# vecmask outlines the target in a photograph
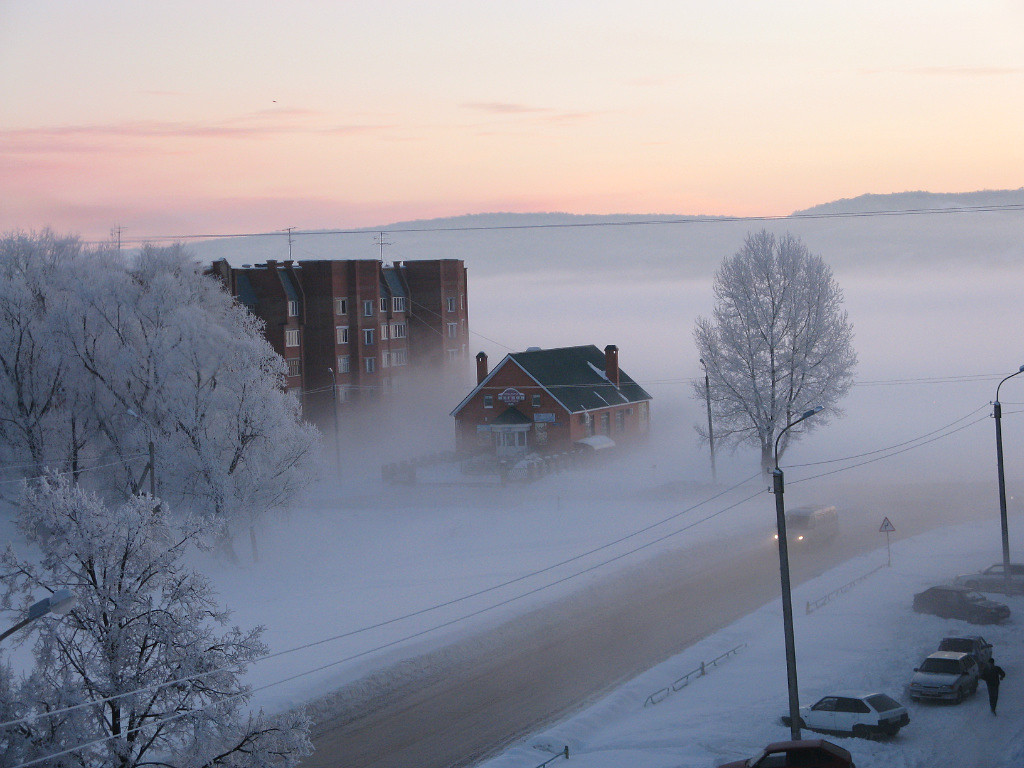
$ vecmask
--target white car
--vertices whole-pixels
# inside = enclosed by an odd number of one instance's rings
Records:
[[[979,667],[974,657],[970,653],[939,651],[929,655],[914,672],[909,688],[910,697],[914,701],[925,699],[951,701],[958,704],[977,691],[979,679]]]
[[[800,708],[801,727],[823,733],[869,738],[883,736],[895,736],[901,728],[909,723],[909,714],[904,706],[884,693],[874,692],[844,691],[831,695],[825,696],[812,706]],[[790,717],[782,716],[783,725],[789,725]]]

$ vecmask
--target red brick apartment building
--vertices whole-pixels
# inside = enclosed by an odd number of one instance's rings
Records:
[[[536,348],[507,355],[488,373],[486,353],[477,354],[477,385],[451,413],[456,421],[456,448],[461,455],[492,451],[500,460],[534,452],[543,454],[565,451],[582,442],[595,448],[634,441],[649,433],[651,396],[619,368],[617,347],[609,344],[603,352],[593,345],[544,350]]]
[[[318,421],[330,412],[336,383],[339,403],[382,396],[401,388],[413,369],[430,369],[432,376],[458,375],[466,365],[468,334],[467,270],[460,259],[402,261],[390,266],[375,260],[274,261],[234,268],[225,259],[214,263],[209,271],[220,277],[230,292],[266,323],[265,337],[288,364],[287,387],[300,396],[306,415]]]

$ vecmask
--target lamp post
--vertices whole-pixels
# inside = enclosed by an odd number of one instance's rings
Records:
[[[0,641],[24,627],[31,622],[49,613],[65,614],[73,608],[75,603],[75,598],[69,590],[62,589],[55,592],[49,597],[35,603],[29,608],[26,618],[16,624],[9,629],[0,634]]]
[[[705,394],[707,411],[708,427],[708,431],[712,477],[713,482],[717,483],[716,465],[715,461],[714,442],[710,393],[710,386],[706,363],[703,358],[700,358],[700,362],[705,371]]]
[[[334,440],[336,459],[336,470],[339,476],[341,472],[340,453],[338,412],[336,376],[332,367],[327,367],[332,379],[332,401],[334,432]]]
[[[785,641],[790,727],[792,740],[796,741],[800,740],[800,727],[799,704],[793,623],[790,576],[784,502],[784,475],[778,464],[778,447],[780,439],[790,428],[821,411],[823,407],[817,406],[805,412],[797,419],[789,423],[781,430],[776,438],[774,448],[775,466],[773,472],[773,489],[776,499],[777,533],[778,537],[781,587]]]
[[[999,389],[1007,380],[1024,372],[1024,364],[1018,371],[1002,379],[997,386],[996,395],[993,405],[993,412],[995,423],[998,487],[1000,510],[1001,529],[1004,575],[1008,578],[1010,573],[1009,562],[1010,558],[1009,551],[1007,513],[1001,426],[1001,405],[999,401]]]

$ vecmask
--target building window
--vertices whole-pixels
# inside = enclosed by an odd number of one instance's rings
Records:
[[[374,344],[374,329],[364,329],[364,344],[369,345]]]
[[[616,430],[619,434],[625,431],[625,410],[620,409],[615,412],[615,416]]]
[[[465,309],[465,296],[464,294],[460,294],[459,299],[460,297],[460,307],[461,309]]]
[[[366,373],[374,373],[376,368],[376,357],[368,357],[364,359],[364,364]]]
[[[373,316],[373,300],[364,300],[363,305],[363,314],[368,317]]]
[[[459,358],[460,354],[459,350],[455,349],[446,349],[446,359],[449,363],[455,361]]]
[[[403,366],[407,364],[407,350],[403,349],[398,350],[391,351],[391,363],[392,367]]]
[[[388,337],[389,327],[387,323],[381,325],[380,330],[380,337],[382,341],[388,340],[389,335]]]
[[[285,331],[285,347],[299,347],[299,329],[289,329]]]
[[[336,344],[349,344],[349,326],[336,326]]]
[[[286,360],[288,371],[288,376],[291,377],[301,376],[301,358],[289,358]]]
[[[493,408],[493,399],[494,399],[492,395],[484,395],[483,402],[484,408]]]
[[[350,356],[347,355],[337,356],[337,369],[338,373],[350,373]]]
[[[299,314],[299,302],[295,300],[289,300],[287,303],[287,312],[289,317],[297,317]]]
[[[456,301],[454,297],[447,297],[446,300],[447,311],[451,313],[456,311]]]
[[[407,334],[406,323],[393,323],[391,329],[391,339],[401,339],[406,338]]]
[[[386,350],[382,352],[381,361],[381,368],[388,368],[390,361],[390,355]]]
[[[342,403],[346,402],[349,398],[349,387],[345,386],[338,386],[336,392],[336,397],[338,402]]]
[[[532,407],[537,408],[541,407],[541,398],[540,394],[532,394]]]
[[[380,310],[383,314],[387,312],[388,305],[388,301],[387,297],[380,297]]]
[[[397,296],[392,299],[393,307],[393,312],[397,313],[406,311],[406,297]]]
[[[449,338],[457,338],[458,334],[458,323],[448,323],[447,325]]]
[[[606,412],[601,414],[601,433],[606,435],[610,435],[610,414]]]
[[[348,301],[347,297],[345,298],[335,298],[335,315],[348,315]]]

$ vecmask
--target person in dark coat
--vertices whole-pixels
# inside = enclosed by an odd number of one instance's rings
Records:
[[[980,677],[985,681],[988,692],[991,711],[995,716],[998,699],[1000,682],[1006,675],[1005,671],[995,663],[994,657],[982,671]]]

